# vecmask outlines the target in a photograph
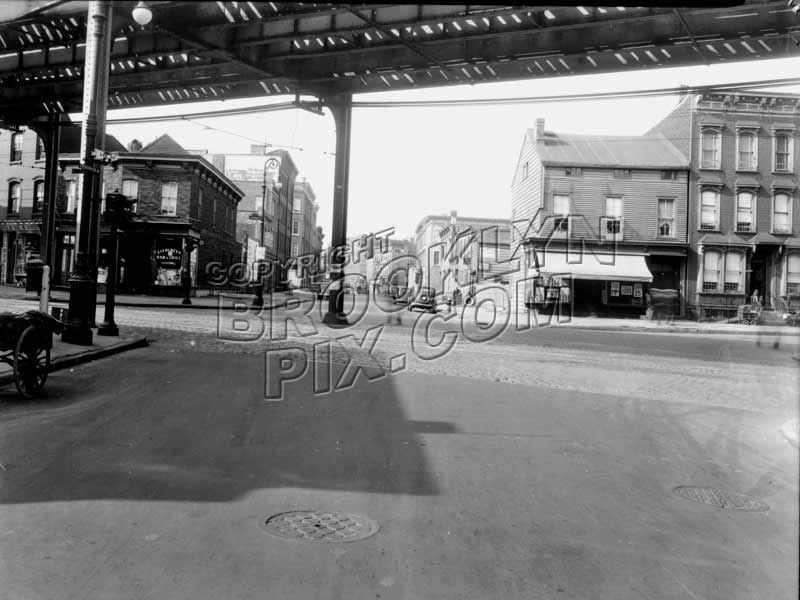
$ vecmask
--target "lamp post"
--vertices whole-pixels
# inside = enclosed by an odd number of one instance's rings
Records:
[[[184,295],[181,304],[184,305],[191,305],[191,291],[192,287],[191,266],[191,254],[196,247],[203,244],[203,240],[197,241],[188,237],[184,238],[183,246],[181,272],[181,283]]]
[[[106,219],[110,222],[111,232],[111,243],[108,260],[106,286],[106,300],[104,310],[104,321],[99,326],[96,334],[106,336],[119,336],[119,331],[114,319],[117,276],[119,269],[119,238],[118,233],[119,227],[130,220],[132,213],[131,208],[135,202],[118,193],[106,194]]]

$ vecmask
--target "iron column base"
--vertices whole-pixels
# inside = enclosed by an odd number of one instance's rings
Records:
[[[68,313],[71,318],[66,324],[61,337],[62,342],[79,345],[91,345],[93,340],[93,332],[90,325],[89,315],[90,297],[94,290],[92,283],[88,278],[80,277],[70,280],[70,292]]]
[[[97,332],[97,335],[106,336],[119,336],[119,331],[118,326],[114,323],[105,323],[105,322],[99,325]]]

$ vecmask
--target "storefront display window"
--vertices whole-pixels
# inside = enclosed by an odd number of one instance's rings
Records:
[[[155,284],[165,286],[179,286],[181,282],[180,274],[182,255],[182,251],[178,242],[173,242],[165,241],[157,247],[155,259],[157,275]]]

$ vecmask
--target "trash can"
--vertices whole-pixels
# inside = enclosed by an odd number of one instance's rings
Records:
[[[32,259],[27,262],[26,269],[26,292],[32,292],[41,293],[42,287],[42,280],[44,263],[38,259]]]

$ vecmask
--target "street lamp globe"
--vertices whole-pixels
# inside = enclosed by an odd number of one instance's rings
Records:
[[[149,7],[148,8],[144,1],[140,0],[137,4],[133,9],[131,14],[134,20],[141,26],[145,26],[151,22],[153,14]]]

